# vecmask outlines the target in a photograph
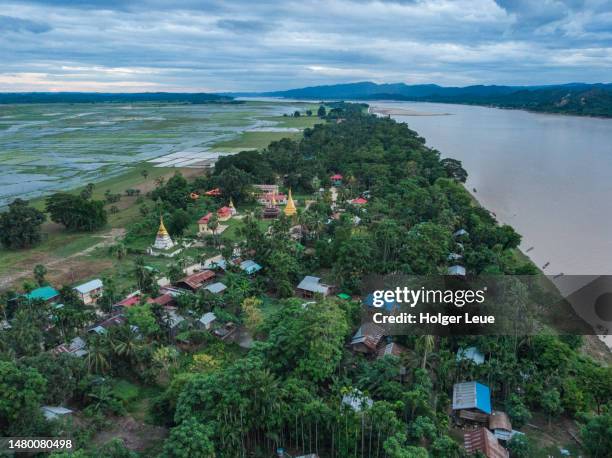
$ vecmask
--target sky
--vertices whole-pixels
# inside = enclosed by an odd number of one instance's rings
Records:
[[[0,10],[0,92],[49,91],[145,92],[156,91],[181,92],[266,91],[357,81],[427,83],[454,86],[477,84],[531,85],[576,82],[610,82],[612,78],[612,0],[296,0],[276,1],[260,0],[214,1],[198,0],[46,0],[3,1]]]

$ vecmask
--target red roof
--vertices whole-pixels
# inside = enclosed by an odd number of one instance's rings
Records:
[[[201,217],[198,221],[199,224],[207,224],[212,216],[212,213],[210,212],[205,215],[206,216]]]
[[[219,188],[215,188],[213,189],[206,192],[205,191],[205,195],[210,196],[220,196],[221,194],[221,192]]]
[[[368,202],[367,199],[366,199],[362,197],[358,197],[358,198],[351,200],[352,205],[353,204],[360,205],[366,204]]]
[[[343,179],[343,176],[340,174],[335,174],[330,177],[331,180],[339,180]]]
[[[228,216],[232,214],[232,210],[230,207],[224,206],[217,210],[217,212],[218,216],[223,217]]]
[[[272,194],[274,193],[266,193],[259,198],[271,202],[274,198],[274,200],[279,201],[285,201],[286,199],[286,195],[282,193]]]
[[[140,295],[136,294],[138,295],[131,296],[124,299],[115,305],[117,305],[126,307],[130,307],[139,303],[140,301]]]
[[[204,270],[204,271],[193,274],[182,279],[178,283],[184,284],[190,288],[194,290],[198,289],[204,285],[207,281],[215,277],[215,273],[209,270]]]
[[[171,304],[174,300],[174,298],[171,294],[167,293],[164,294],[155,298],[150,301],[150,303],[155,303],[164,306]]]

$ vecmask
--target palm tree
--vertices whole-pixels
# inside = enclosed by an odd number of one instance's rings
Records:
[[[213,214],[211,218],[209,220],[207,224],[207,228],[213,233],[214,240],[215,242],[215,246],[218,246],[218,241],[217,230],[219,226],[219,223],[218,218],[216,214]]]
[[[99,373],[104,374],[110,368],[109,351],[107,339],[101,336],[94,336],[88,340],[88,352],[86,358],[86,364],[90,373]]]
[[[422,354],[421,368],[424,370],[427,364],[427,359],[429,355],[433,350],[435,345],[435,339],[433,335],[424,335],[418,337],[416,344],[416,348],[419,349]]]

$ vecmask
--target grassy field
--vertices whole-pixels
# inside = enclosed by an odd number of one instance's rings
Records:
[[[122,194],[121,200],[114,204],[119,212],[109,215],[109,222],[106,228],[93,233],[69,233],[60,226],[49,221],[43,225],[43,243],[31,249],[14,251],[0,248],[0,291],[10,287],[19,289],[24,280],[32,277],[32,270],[38,264],[46,265],[48,272],[47,279],[57,286],[87,280],[93,277],[113,274],[126,289],[131,283],[131,268],[134,255],[120,261],[108,255],[108,247],[123,235],[126,225],[137,220],[140,216],[136,198],[126,196],[125,191],[130,188],[139,189],[142,196],[154,188],[158,177],[168,178],[178,171],[187,177],[192,178],[203,173],[201,169],[155,168],[152,163],[143,161],[125,165],[123,173],[95,182],[93,197],[101,200],[107,190],[114,194]],[[282,128],[306,128],[322,121],[315,116],[292,117],[278,115],[282,108],[277,108],[272,115],[267,115],[269,102],[251,102],[245,106],[238,105],[237,112],[216,113],[215,121],[224,118],[233,125],[240,124],[249,125],[253,122],[262,122]],[[221,140],[211,144],[211,148],[234,152],[242,150],[264,148],[272,141],[287,137],[299,138],[301,132],[258,132],[241,132],[229,140]],[[222,240],[233,242],[238,240],[237,230],[239,220],[231,220]],[[149,257],[146,262],[164,272],[171,259]],[[296,104],[279,104],[286,111],[297,107],[304,112],[309,109],[316,113],[317,105],[298,103]],[[186,249],[184,256],[195,259],[207,249]],[[38,197],[30,202],[38,209],[44,210],[44,197]],[[79,192],[88,181],[84,181],[80,186],[72,187],[71,192]],[[151,241],[143,241],[143,248],[152,241],[155,234],[151,234]],[[188,232],[196,233],[195,221]],[[164,122],[166,126],[172,122],[167,118]],[[266,228],[270,222],[261,222]],[[147,178],[142,174],[147,171]],[[161,138],[165,133],[159,132]],[[184,121],[176,120],[178,124]]]

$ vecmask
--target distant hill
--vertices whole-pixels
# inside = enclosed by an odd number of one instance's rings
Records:
[[[572,83],[563,85],[519,86],[478,85],[463,87],[444,87],[433,84],[409,85],[403,83],[385,84],[378,84],[371,82],[354,83],[308,87],[304,88],[255,94],[250,95],[290,98],[322,100],[336,99],[351,100],[400,100],[483,105],[546,112],[591,116],[612,117],[612,84],[598,84]]]
[[[32,92],[30,93],[0,93],[0,104],[35,103],[125,103],[148,102],[175,103],[204,104],[202,103],[222,103],[233,102],[232,96],[204,93],[167,93],[163,92],[153,93],[98,93],[64,92],[53,93],[41,92]]]

